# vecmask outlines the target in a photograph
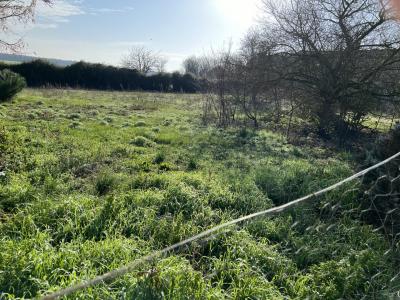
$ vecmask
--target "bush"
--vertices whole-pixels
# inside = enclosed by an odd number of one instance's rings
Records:
[[[26,86],[26,82],[24,78],[21,76],[7,69],[0,71],[0,103],[3,102],[9,101],[19,92]]]
[[[146,126],[146,122],[142,121],[139,121],[135,123],[134,126],[137,127],[145,127]]]
[[[73,113],[69,115],[68,118],[68,119],[75,120],[81,119],[81,115],[78,113]]]
[[[149,147],[153,145],[154,143],[148,139],[142,136],[137,136],[130,142],[131,144],[139,147]]]
[[[169,171],[173,170],[173,165],[170,165],[172,164],[165,162],[163,162],[159,164],[159,170],[164,171]]]
[[[381,139],[377,144],[376,155],[378,159],[379,160],[383,160],[395,154],[400,151],[400,124],[397,124],[389,133],[388,135],[382,138]]]
[[[188,171],[192,171],[198,169],[198,164],[196,160],[194,159],[196,158],[191,157],[189,160],[187,168]]]
[[[385,165],[385,168],[381,168],[373,171],[363,177],[364,190],[369,192],[363,194],[362,209],[367,210],[363,215],[363,220],[377,228],[384,228],[384,232],[393,238],[400,234],[400,201],[399,197],[400,189],[400,171],[397,159],[391,163]],[[365,164],[372,165],[389,157],[400,151],[400,126],[396,125],[386,136],[382,137],[375,143],[371,152],[366,153]]]
[[[166,154],[163,152],[158,152],[153,160],[153,163],[156,164],[160,164],[164,162],[166,158]]]

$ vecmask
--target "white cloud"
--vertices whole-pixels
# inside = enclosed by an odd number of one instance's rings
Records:
[[[51,5],[46,4],[42,2],[38,2],[36,11],[36,15],[37,23],[22,26],[18,24],[15,27],[15,31],[20,32],[24,32],[31,29],[35,28],[44,29],[52,29],[57,28],[59,23],[65,23],[69,22],[70,18],[74,16],[85,15],[98,15],[116,13],[124,13],[135,10],[133,6],[127,6],[120,8],[110,8],[106,7],[102,8],[84,8],[83,3],[85,2],[82,0],[54,0]]]
[[[128,6],[126,6],[122,8],[105,8],[107,7],[101,8],[93,8],[89,9],[89,14],[93,15],[97,15],[113,13],[125,13],[134,10],[134,7]]]
[[[55,23],[37,23],[33,25],[34,28],[45,29],[54,29],[58,27],[59,26]]]
[[[50,19],[68,18],[68,17],[85,14],[84,10],[80,7],[80,2],[71,2],[64,0],[55,0],[53,4],[49,5],[41,2],[38,4],[37,11],[37,16],[40,17]]]
[[[38,5],[36,12],[37,19],[39,22],[30,27],[33,28],[39,28],[44,29],[57,28],[58,23],[64,23],[69,22],[69,18],[73,16],[84,15],[85,13],[81,6],[82,1],[55,0],[53,4],[49,5],[41,2]]]
[[[53,4],[49,5],[42,2],[43,1],[38,1],[35,13],[36,23],[29,22],[25,24],[16,19],[9,20],[10,28],[7,32],[1,32],[0,35],[2,37],[8,34],[9,36],[17,35],[15,36],[25,35],[29,31],[35,28],[44,29],[53,29],[58,27],[58,23],[64,23],[69,22],[69,17],[85,14],[84,10],[80,6],[82,2],[79,0],[53,0]],[[24,0],[23,3],[28,4],[32,1],[29,0]]]

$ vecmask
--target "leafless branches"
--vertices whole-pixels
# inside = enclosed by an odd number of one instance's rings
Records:
[[[122,58],[122,66],[127,68],[134,69],[138,71],[143,74],[147,74],[151,72],[158,72],[160,73],[165,71],[165,66],[167,62],[167,59],[159,53],[152,50],[143,46],[135,46],[130,49],[129,53]]]
[[[221,53],[213,53],[206,58],[190,57],[184,63],[185,70],[199,78],[205,78],[207,83],[208,117],[214,112],[219,125],[223,126],[243,120],[250,121],[256,128],[262,123],[285,128],[289,137],[296,114],[309,123],[314,124],[320,134],[328,137],[333,134],[344,138],[349,132],[358,132],[368,114],[379,112],[384,108],[399,106],[400,101],[400,86],[397,79],[400,74],[400,24],[395,22],[387,0],[286,0],[263,0],[263,5],[266,16],[260,27],[249,32],[244,38],[240,50],[233,53],[230,49]]]
[[[10,32],[13,25],[17,23],[26,23],[34,21],[34,17],[35,9],[39,1],[47,4],[51,4],[53,0],[0,0],[0,27],[2,32],[6,33]],[[10,41],[2,39],[0,42],[0,49],[4,51],[5,50],[17,51],[22,45],[22,40],[18,39],[15,41]]]
[[[387,1],[364,0],[360,1],[352,0],[292,0],[284,2],[272,0],[264,0],[264,8],[273,18],[273,22],[266,24],[264,28],[273,38],[279,51],[288,55],[285,79],[300,84],[308,100],[309,108],[313,110],[315,119],[322,132],[327,132],[339,126],[356,128],[360,126],[366,114],[380,105],[380,101],[392,100],[400,95],[395,79],[398,75],[400,58],[400,26],[391,17]]]

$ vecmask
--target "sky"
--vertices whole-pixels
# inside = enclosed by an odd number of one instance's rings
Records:
[[[231,41],[234,47],[238,47],[241,39],[248,29],[255,24],[260,12],[260,0],[112,0],[56,0],[51,7],[42,4],[38,7],[36,22],[18,30],[23,35],[26,45],[23,53],[41,57],[88,61],[116,65],[120,64],[122,56],[127,53],[129,49],[136,45],[142,45],[156,51],[160,51],[168,60],[167,71],[180,70],[183,59],[191,55],[200,55],[208,52],[212,49],[219,49]]]

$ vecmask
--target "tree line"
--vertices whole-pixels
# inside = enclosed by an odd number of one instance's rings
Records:
[[[255,127],[265,124],[271,124],[285,130],[289,137],[294,122],[300,119],[313,126],[318,134],[327,138],[335,137],[344,138],[363,129],[364,120],[371,116],[375,116],[378,122],[384,117],[392,118],[392,123],[400,116],[400,86],[399,82],[400,68],[400,25],[387,1],[365,0],[290,0],[286,1],[270,0],[263,0],[264,19],[244,37],[239,51],[232,51],[231,47],[200,57],[189,57],[184,63],[185,72],[205,81],[206,85],[203,118],[206,122],[214,121],[221,126],[227,126],[233,124],[251,124]]]
[[[194,93],[199,90],[199,83],[191,74],[169,73],[159,73],[151,75],[146,75],[134,69],[126,68],[121,68],[99,64],[95,64],[83,62],[79,62],[66,67],[59,67],[44,61],[37,60],[31,62],[19,64],[0,64],[0,70],[8,69],[24,77],[28,87],[63,87],[106,90],[117,90],[124,91],[137,90],[167,92],[175,92]]]

